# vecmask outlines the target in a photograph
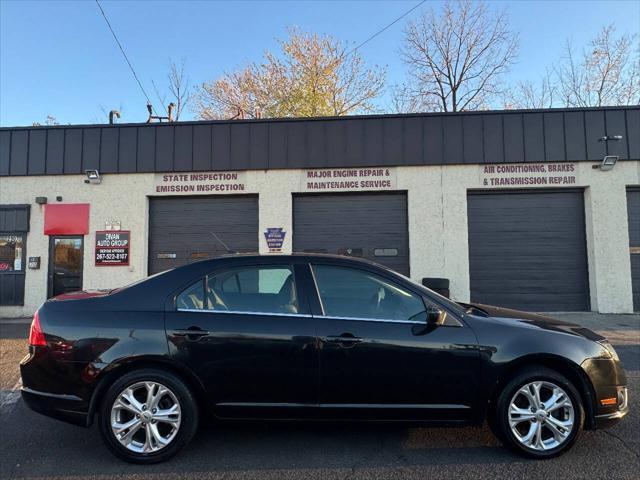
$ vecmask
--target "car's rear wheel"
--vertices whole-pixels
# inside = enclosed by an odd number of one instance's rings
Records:
[[[144,369],[128,373],[114,382],[107,391],[100,410],[100,429],[103,439],[108,447],[117,457],[130,462],[147,464],[160,462],[173,456],[189,442],[197,429],[198,417],[197,404],[189,388],[176,375],[152,369]]]
[[[580,396],[573,384],[564,376],[553,370],[542,367],[526,369],[514,377],[504,388],[500,394],[496,405],[495,420],[495,427],[498,431],[500,439],[515,451],[528,457],[541,459],[555,457],[567,451],[575,441],[584,423],[584,410]]]

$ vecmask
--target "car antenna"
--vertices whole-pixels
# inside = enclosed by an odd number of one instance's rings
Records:
[[[210,231],[210,233],[223,247],[228,254],[232,254],[236,253],[236,252],[230,249],[214,232]]]

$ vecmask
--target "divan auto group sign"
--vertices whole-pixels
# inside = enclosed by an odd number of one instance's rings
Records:
[[[95,258],[95,266],[128,266],[130,262],[129,251],[130,253],[130,231],[96,231]]]

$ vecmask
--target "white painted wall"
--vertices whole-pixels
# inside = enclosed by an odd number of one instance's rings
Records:
[[[147,271],[148,197],[156,195],[155,186],[160,182],[161,174],[105,174],[101,185],[84,184],[84,176],[0,177],[0,204],[31,204],[30,232],[27,237],[27,256],[40,256],[42,261],[40,270],[26,270],[25,307],[0,307],[0,317],[29,316],[46,299],[48,253],[48,237],[43,234],[44,209],[33,202],[37,196],[46,196],[52,203],[59,194],[65,203],[91,203],[89,233],[84,239],[84,288],[112,288],[143,278]],[[408,191],[410,263],[411,275],[417,282],[424,276],[450,278],[452,297],[464,301],[469,299],[469,270],[466,197],[468,189],[488,188],[482,185],[481,165],[394,167],[394,189]],[[618,162],[613,171],[605,172],[592,169],[592,162],[577,163],[577,186],[585,188],[585,207],[592,309],[604,313],[626,313],[632,311],[632,298],[625,186],[640,184],[640,161]],[[303,170],[247,171],[243,176],[246,193],[259,193],[259,250],[265,254],[267,247],[263,232],[268,227],[283,227],[286,233],[283,252],[292,252],[292,193],[304,191]],[[95,230],[103,230],[107,219],[119,219],[122,229],[131,230],[131,265],[127,267],[94,267]]]

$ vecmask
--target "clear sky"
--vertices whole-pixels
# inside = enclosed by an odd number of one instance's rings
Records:
[[[264,49],[276,49],[275,39],[285,37],[287,25],[331,35],[358,44],[416,4],[419,0],[401,1],[117,1],[102,0],[102,5],[154,104],[158,103],[150,80],[164,86],[169,58],[186,58],[191,83],[202,83],[260,58]],[[122,122],[146,121],[146,102],[111,35],[94,1],[32,1],[0,0],[0,126],[31,125],[34,121],[43,122],[47,115],[53,115],[62,123],[93,123],[107,121],[101,110],[122,109]],[[640,32],[640,1],[523,1],[490,1],[491,8],[508,8],[513,29],[520,32],[520,55],[510,79],[539,78],[544,69],[560,56],[565,39],[571,38],[577,46],[585,44],[604,25],[614,23],[619,31]],[[405,69],[399,58],[403,22],[398,23],[363,47],[360,53],[371,63],[388,66],[388,83],[403,81]],[[432,0],[411,14],[411,18],[427,7],[437,7],[439,2]],[[388,98],[381,98],[380,105],[385,106]]]

